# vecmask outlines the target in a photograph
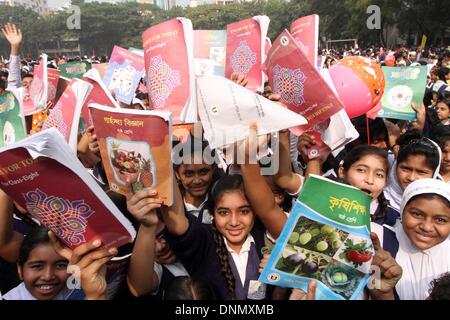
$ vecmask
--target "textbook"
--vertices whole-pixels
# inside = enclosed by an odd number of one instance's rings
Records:
[[[302,51],[309,61],[313,66],[317,66],[318,52],[319,28],[319,17],[316,13],[312,15],[306,16],[295,20],[290,27],[290,32],[292,36],[296,41]]]
[[[69,144],[72,149],[76,152],[78,139],[78,131],[81,109],[87,96],[92,88],[92,85],[82,80],[75,78],[73,78],[56,104],[50,112],[43,125],[42,130],[52,127],[55,127],[63,136]]]
[[[26,128],[24,116],[22,115],[21,108],[20,104],[12,92],[6,91],[2,94],[0,94],[0,147],[14,143],[26,137]]]
[[[83,80],[90,83],[92,85],[92,89],[88,95],[82,107],[81,112],[81,116],[87,128],[88,127],[94,125],[90,116],[88,107],[90,103],[94,103],[102,105],[111,107],[120,108],[120,106],[112,96],[110,92],[102,80],[98,70],[93,68],[83,75]]]
[[[90,63],[86,61],[72,61],[74,62],[69,62],[58,66],[62,76],[69,79],[76,78],[77,78],[81,79],[85,73],[91,69],[92,67],[91,63]]]
[[[136,89],[144,72],[144,57],[118,46],[114,46],[109,63],[108,68],[104,76],[103,81],[107,88],[114,93],[115,99],[129,105],[134,97]]]
[[[306,124],[306,120],[302,116],[287,109],[275,102],[270,100],[239,85],[232,81],[220,76],[206,76],[197,78],[197,92],[198,110],[200,118],[204,131],[204,135],[212,149],[223,147],[248,138],[249,126],[251,122],[256,122],[258,129],[258,135],[263,135],[276,132],[287,128]]]
[[[142,34],[146,75],[150,106],[155,110],[167,110],[172,112],[172,117],[174,124],[183,123],[194,123],[197,119],[197,114],[195,97],[195,82],[193,48],[193,31],[191,21],[185,18],[177,18],[156,25],[149,28]]]
[[[286,29],[277,37],[270,50],[265,65],[265,69],[269,79],[269,83],[273,92],[281,95],[281,101],[292,111],[301,115],[307,119],[308,125],[289,129],[296,135],[300,135],[307,130],[329,119],[333,115],[344,108],[342,103],[317,70],[315,66],[310,63],[290,33]]]
[[[124,244],[132,242],[137,234],[131,224],[122,214],[73,153],[58,130],[53,128],[42,131],[19,142],[0,149],[0,188],[6,193],[35,220],[54,232],[64,243],[73,248],[95,239],[100,239],[105,246],[119,247]]]
[[[147,188],[156,189],[166,205],[171,205],[173,200],[171,148],[172,129],[170,112],[164,111],[155,111],[112,108],[91,103],[89,107],[98,141],[102,160],[110,187],[113,191],[125,195],[131,191],[135,192]]]
[[[51,101],[54,104],[56,101],[58,84],[60,75],[60,71],[56,69],[50,68],[48,68],[47,71],[48,82],[47,101]]]
[[[356,299],[361,294],[369,280],[371,264],[374,254],[374,250],[370,236],[370,209],[371,197],[358,189],[354,187],[332,181],[316,175],[310,175],[307,179],[304,186],[274,247],[267,263],[260,276],[259,281],[269,284],[278,286],[303,289],[306,293],[309,282],[313,279],[317,280],[316,300],[341,300]]]
[[[416,114],[411,106],[414,102],[418,107],[422,107],[422,101],[425,90],[427,78],[427,66],[410,66],[408,67],[381,67],[385,77],[385,90],[381,100],[382,109],[377,113],[378,117],[385,118],[389,118],[405,120],[412,120],[416,119]]]
[[[198,76],[212,75],[225,76],[226,41],[226,30],[194,30],[194,55],[195,75]]]
[[[103,79],[107,69],[108,69],[108,67],[109,63],[95,63],[97,64],[92,64],[92,68],[97,70],[99,74],[101,79]]]
[[[25,116],[31,115],[45,109],[47,104],[48,86],[47,55],[42,53],[40,63],[34,67],[34,74],[33,79],[30,85],[28,95],[25,96],[23,100],[23,111]]]
[[[264,75],[261,67],[265,55],[266,37],[270,21],[267,16],[255,16],[255,17],[232,23],[227,25],[227,35],[225,73],[226,78],[230,78],[232,73],[246,76],[248,83],[246,87],[254,92],[263,92],[264,86]]]

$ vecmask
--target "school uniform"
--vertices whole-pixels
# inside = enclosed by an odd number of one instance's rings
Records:
[[[171,248],[174,253],[184,265],[191,276],[198,276],[208,281],[215,293],[216,297],[220,300],[230,299],[228,292],[226,280],[221,271],[222,268],[216,250],[216,244],[214,238],[213,229],[208,225],[203,224],[191,215],[187,215],[189,222],[189,227],[185,234],[178,236],[171,234],[166,230],[164,237],[168,242]],[[265,299],[269,294],[268,290],[265,290],[261,284],[256,282],[259,276],[258,268],[262,257],[261,249],[264,245],[264,235],[265,231],[261,222],[257,219],[240,253],[236,253],[228,247],[228,260],[235,279],[235,296],[237,300],[252,299]]]
[[[37,300],[28,290],[26,287],[24,282],[22,282],[22,283],[4,295],[3,294],[3,299],[6,300]],[[72,298],[72,294],[78,290],[70,290],[65,287],[51,300],[73,300]]]
[[[205,200],[197,207],[192,204],[186,202],[185,198],[184,200],[184,204],[185,212],[195,217],[201,222],[205,224],[211,225],[213,218],[213,217],[210,213],[208,208],[207,207],[208,196],[206,196]]]

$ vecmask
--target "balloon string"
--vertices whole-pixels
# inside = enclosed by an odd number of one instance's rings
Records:
[[[369,120],[367,116],[367,113],[366,115],[366,125],[367,135],[368,145],[370,145],[370,137],[369,124]]]

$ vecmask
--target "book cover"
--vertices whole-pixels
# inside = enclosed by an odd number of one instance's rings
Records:
[[[61,73],[58,69],[48,68],[47,71],[48,82],[47,101],[51,101],[54,104],[56,101],[58,84],[60,75]]]
[[[94,104],[89,107],[94,124],[103,163],[110,187],[113,191],[125,195],[131,191],[135,192],[147,188],[157,189],[160,197],[164,200],[166,205],[171,205],[173,200],[171,149],[171,121],[170,112],[111,108]]]
[[[411,106],[414,102],[419,108],[422,104],[422,101],[425,90],[427,78],[427,66],[417,66],[413,67],[410,66],[406,67],[381,67],[385,77],[385,90],[381,100],[382,109],[377,113],[378,117],[408,120],[412,120],[416,119],[416,114]]]
[[[104,245],[117,247],[130,242],[135,238],[136,233],[131,224],[123,215],[86,170],[70,149],[64,139],[54,127],[26,138],[15,144],[0,149],[0,187],[21,207],[25,209],[31,217],[53,231],[64,243],[73,248],[85,243],[100,238]]]
[[[144,57],[118,46],[114,46],[109,63],[108,68],[104,76],[103,81],[109,90],[114,93],[115,99],[126,104],[131,104],[133,98],[134,98],[136,89],[144,72]]]
[[[306,181],[304,186],[274,247],[267,263],[258,280],[268,284],[285,287],[300,288],[306,292],[309,282],[313,279],[317,280],[316,300],[343,300],[356,299],[361,294],[369,280],[370,276],[371,261],[374,255],[374,250],[370,236],[370,209],[371,197],[356,188],[335,182],[319,176],[310,175]]]
[[[258,127],[258,134],[263,135],[279,131],[287,128],[305,124],[306,120],[302,116],[287,109],[274,102],[239,85],[232,81],[220,76],[206,76],[197,78],[197,89],[198,109],[199,115],[204,131],[204,135],[212,149],[222,147],[243,140],[248,136],[250,122],[256,122]]]
[[[254,17],[227,25],[227,34],[225,76],[230,79],[232,73],[246,76],[248,83],[246,87],[254,92],[263,92],[263,74],[261,66],[263,61],[268,23],[268,21],[259,21]],[[261,22],[266,23],[267,26],[261,25]]]
[[[226,30],[194,30],[194,53],[195,75],[198,76],[212,75],[225,76],[226,41]]]
[[[187,43],[189,39],[186,39],[185,34],[184,25],[181,19],[173,19],[149,28],[142,34],[146,75],[150,104],[151,108],[155,110],[167,110],[172,112],[172,118],[174,123],[189,122],[195,119],[186,119],[186,113],[189,107],[191,95],[191,83],[193,79],[190,74],[191,70],[189,59],[191,54],[188,51]],[[194,37],[191,32],[190,37]]]
[[[77,150],[78,134],[78,128],[81,110],[82,107],[88,94],[92,88],[92,85],[86,82],[76,78],[73,78],[56,104],[50,112],[43,125],[42,130],[49,128],[54,127],[60,132],[75,152]]]
[[[316,13],[312,15],[306,16],[295,20],[290,27],[290,32],[292,36],[297,42],[300,48],[304,54],[313,66],[317,66],[318,51],[319,29],[319,17]]]
[[[311,128],[327,120],[339,111],[344,108],[341,102],[337,96],[328,85],[317,70],[315,66],[310,63],[296,42],[288,31],[284,30],[277,38],[270,50],[265,65],[265,69],[269,79],[269,83],[274,93],[280,94],[282,102],[292,111],[301,115],[307,119],[308,124],[303,126],[289,129],[295,134],[299,135]]]
[[[99,74],[101,79],[103,79],[107,69],[108,69],[109,63],[100,63],[96,64],[92,64],[92,68],[97,70]]]
[[[77,78],[81,79],[85,73],[91,69],[92,67],[91,63],[90,63],[86,61],[72,61],[74,62],[70,62],[63,64],[59,65],[59,68],[61,72],[61,76],[62,76],[69,79],[76,78]]]
[[[84,123],[87,127],[93,125],[92,119],[89,112],[88,108],[89,104],[94,103],[102,105],[116,108],[120,108],[120,105],[114,99],[111,94],[102,80],[98,70],[92,69],[83,75],[83,80],[91,84],[92,85],[92,89],[89,93],[82,107],[81,112],[81,116]]]
[[[12,92],[6,91],[2,94],[0,94],[0,147],[2,147],[16,142],[26,137],[26,129],[24,117],[22,115],[20,104]]]
[[[33,78],[27,93],[23,100],[23,109],[24,115],[31,115],[38,112],[43,110],[46,108],[47,100],[48,84],[47,55],[42,53],[40,63],[34,67]]]

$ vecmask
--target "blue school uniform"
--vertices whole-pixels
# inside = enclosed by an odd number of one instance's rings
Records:
[[[208,281],[219,300],[223,300],[230,299],[228,292],[226,280],[221,271],[222,268],[216,250],[216,245],[214,238],[213,230],[210,225],[205,225],[191,215],[187,215],[189,222],[189,227],[184,235],[178,236],[171,234],[166,230],[164,235],[174,253],[183,264],[191,276],[198,276]],[[239,300],[247,299],[251,280],[257,280],[259,276],[258,268],[262,257],[261,249],[264,245],[264,238],[265,230],[261,222],[257,219],[251,232],[254,242],[250,248],[246,270],[246,278],[244,286],[240,280],[239,274],[230,253],[228,253],[228,260],[235,279],[235,297]],[[266,290],[264,298],[269,297],[269,290]]]

